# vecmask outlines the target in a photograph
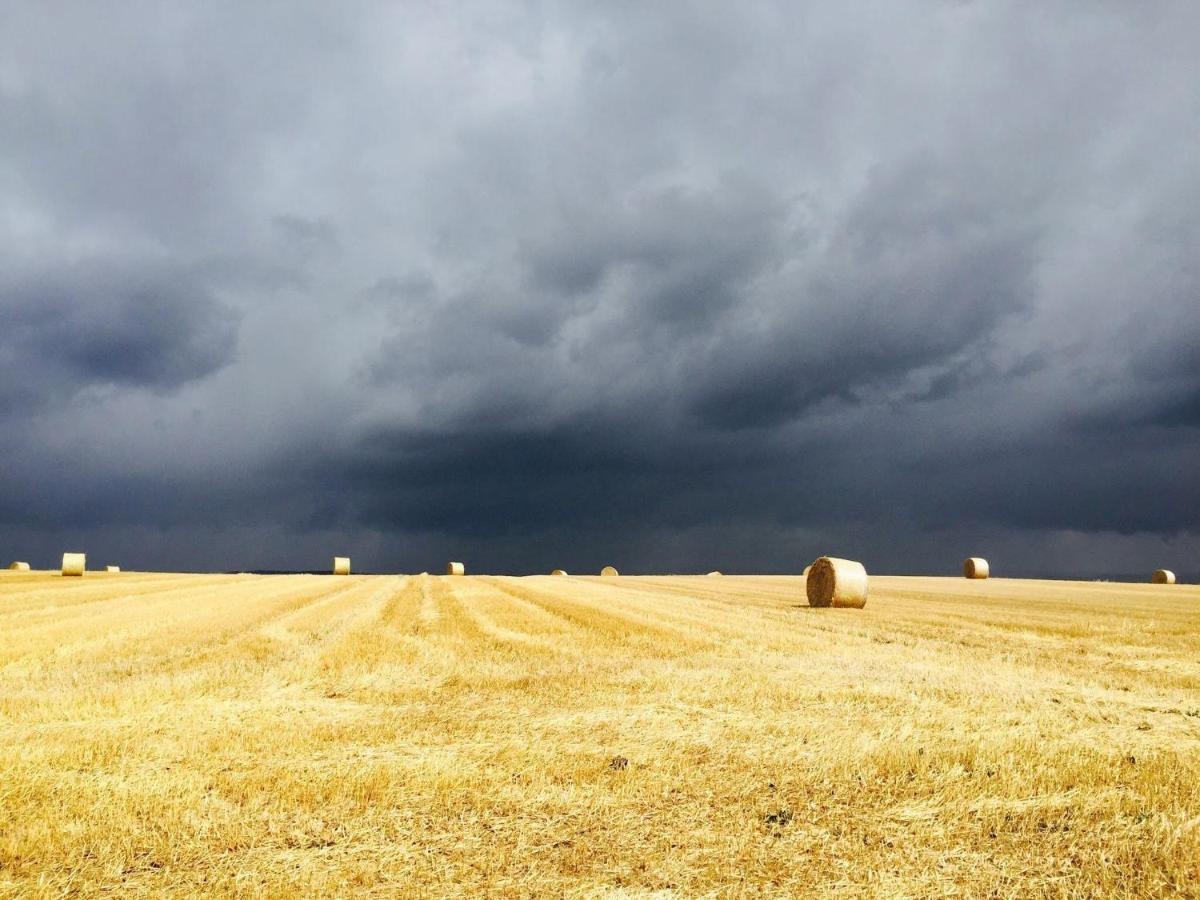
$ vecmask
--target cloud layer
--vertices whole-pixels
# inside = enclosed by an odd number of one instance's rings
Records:
[[[593,569],[794,571],[820,551],[858,556],[874,571],[952,571],[968,552],[993,557],[997,574],[1108,574],[1200,570],[1200,123],[1195,4],[1069,4],[1035,12],[1012,2],[762,5],[749,12],[701,2],[638,6],[463,4],[452,10],[364,3],[343,10],[227,4],[7,9],[0,29],[0,554],[48,562],[68,544],[121,556],[127,568],[322,568],[335,552],[352,554],[357,569],[432,569],[450,556],[496,572]]]

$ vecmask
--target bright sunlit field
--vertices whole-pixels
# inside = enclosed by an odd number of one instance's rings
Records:
[[[629,577],[229,576],[89,573],[82,579],[6,571],[0,578],[0,894],[453,895],[631,896],[782,895],[1146,896],[1200,893],[1200,587],[993,580],[873,577],[865,610],[808,609],[800,577]]]

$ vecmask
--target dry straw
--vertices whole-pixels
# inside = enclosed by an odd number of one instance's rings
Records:
[[[465,575],[465,565],[461,562],[449,562],[447,566],[447,574],[454,576],[461,576]]]
[[[722,572],[714,570],[707,573],[708,576],[722,576]]]
[[[611,566],[605,566],[600,572],[600,576],[610,577],[614,577],[620,575],[617,569]]]
[[[551,575],[556,576],[567,576],[569,573],[564,570],[560,569],[556,569],[551,572]]]
[[[830,557],[820,557],[811,564],[806,583],[809,606],[821,607],[864,608],[867,599],[868,577],[864,567],[860,562]]]
[[[1157,584],[1176,584],[1176,575],[1170,570],[1161,569],[1154,572],[1152,578],[1152,583]]]
[[[119,566],[113,565],[105,565],[105,572],[110,573],[119,573],[121,570]]]
[[[333,559],[333,575],[349,575],[351,570],[351,561],[349,557],[339,557],[335,556]]]
[[[68,552],[63,554],[61,573],[64,576],[83,576],[86,566],[86,555],[83,553],[72,553]]]
[[[963,573],[965,578],[970,579],[988,579],[990,572],[989,565],[986,559],[975,557],[970,557],[965,560],[963,566]]]
[[[19,561],[13,561],[8,567],[9,570],[20,571],[30,571],[31,568],[29,562]]]

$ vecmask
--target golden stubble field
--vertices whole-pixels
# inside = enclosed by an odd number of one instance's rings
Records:
[[[500,577],[103,575],[66,579],[45,573],[4,573],[0,586],[0,895],[420,895],[585,896],[812,895],[1117,896],[1200,895],[1200,587],[874,577],[865,611],[806,608],[802,579],[787,577]]]

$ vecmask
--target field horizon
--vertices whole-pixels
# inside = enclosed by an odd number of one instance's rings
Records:
[[[1151,583],[1152,568],[1141,572],[1122,571],[1087,573],[1073,572],[1022,572],[1010,574],[989,574],[988,580],[1069,582],[1082,584],[1107,583],[1136,585]],[[296,568],[198,569],[152,569],[123,568],[121,574],[291,576],[304,575],[336,577],[329,567],[306,569]],[[906,578],[961,579],[961,570],[938,571],[869,573],[871,577]],[[708,572],[660,571],[644,571],[618,568],[623,577],[694,577],[704,575]],[[799,576],[794,571],[743,571],[728,568],[720,570],[722,575],[742,578]],[[484,572],[468,571],[467,575],[498,577],[541,577],[551,572],[513,571],[490,571]],[[415,577],[423,573],[370,568],[362,570],[354,568],[351,575]],[[1173,568],[1179,585],[1200,584],[1200,570],[1192,571]],[[33,568],[24,574],[39,574],[60,575],[58,565]],[[571,570],[567,573],[573,577],[590,577],[600,574],[596,571]],[[88,574],[106,575],[102,567],[88,567]],[[442,566],[435,566],[436,571],[425,574],[441,575]]]
[[[1165,896],[1200,893],[1200,586],[873,575],[865,610],[812,609],[799,576],[348,576],[91,573],[82,578],[7,571],[0,578],[0,819],[0,896],[365,894],[630,896],[773,895]]]

